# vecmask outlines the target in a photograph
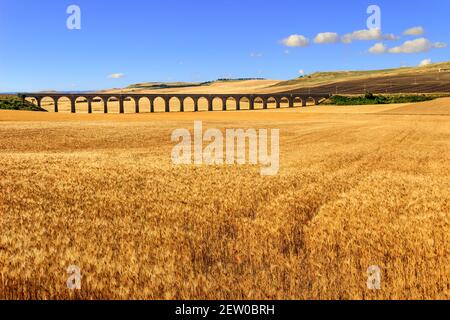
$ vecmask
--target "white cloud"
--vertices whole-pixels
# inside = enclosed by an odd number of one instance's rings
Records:
[[[383,43],[377,43],[369,49],[369,53],[374,54],[382,54],[386,52],[387,50],[387,46]]]
[[[348,44],[353,42],[354,41],[366,41],[381,40],[396,41],[400,39],[401,38],[393,34],[384,34],[383,36],[381,29],[377,28],[374,29],[362,30],[355,31],[346,35],[342,36],[341,41],[344,43]]]
[[[398,54],[404,53],[408,54],[426,52],[434,48],[445,48],[446,44],[441,42],[431,43],[428,39],[424,38],[420,38],[413,40],[404,42],[401,46],[399,46],[389,49],[389,53]]]
[[[424,28],[421,26],[417,26],[415,27],[410,28],[406,30],[405,30],[403,34],[405,35],[418,36],[423,35],[425,32]]]
[[[331,32],[326,32],[317,34],[314,40],[314,43],[319,44],[335,43],[339,41],[339,36],[337,33]]]
[[[258,58],[263,57],[263,54],[261,53],[252,53],[251,52],[250,57],[254,58]]]
[[[109,75],[108,78],[111,79],[119,79],[124,77],[125,75],[122,73],[116,73]]]
[[[299,70],[299,74],[302,75],[306,74],[304,73],[306,72],[302,69],[303,70]]]
[[[430,59],[425,59],[421,61],[419,65],[419,67],[422,67],[430,65],[432,62],[432,60]]]
[[[383,39],[385,40],[392,41],[396,41],[400,39],[400,37],[393,34],[385,34],[384,36],[383,34]]]
[[[440,49],[442,48],[446,48],[447,46],[447,44],[442,42],[437,42],[433,44],[433,47],[436,48]]]
[[[382,34],[381,29],[377,28],[376,29],[364,30],[360,30],[344,35],[341,39],[343,43],[351,43],[354,41],[361,41],[378,40],[382,40],[383,38]]]
[[[281,41],[285,46],[292,47],[307,47],[309,44],[309,39],[302,35],[294,34],[286,38]]]

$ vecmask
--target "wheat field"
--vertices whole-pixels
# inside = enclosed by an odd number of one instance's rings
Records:
[[[417,105],[346,107],[319,107],[258,111],[155,114],[62,114],[0,111],[0,299],[450,299],[450,99],[442,99]],[[171,131],[177,128],[192,129],[194,120],[203,120],[205,128],[280,128],[280,173],[273,177],[261,177],[258,166],[173,166],[171,160]],[[367,267],[377,265],[382,272],[382,290],[372,291],[367,289]],[[82,289],[73,291],[66,287],[69,265],[79,266],[82,274]]]

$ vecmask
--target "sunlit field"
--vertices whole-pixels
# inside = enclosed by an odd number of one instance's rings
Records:
[[[95,114],[87,115],[87,104],[79,103],[81,114],[69,114],[69,104],[60,104],[61,114],[0,110],[0,299],[381,299],[449,299],[450,292],[450,98],[413,105],[337,107],[327,106],[262,111],[134,114],[102,114],[103,103],[93,104]],[[280,128],[280,173],[272,177],[262,177],[258,166],[173,166],[171,159],[171,132],[178,128],[192,129],[194,120],[203,120],[205,128]],[[374,265],[382,270],[382,289],[375,292],[367,289],[367,268]],[[72,291],[66,287],[69,265],[79,265],[82,275],[82,290]],[[126,102],[126,113],[134,113],[134,103]]]

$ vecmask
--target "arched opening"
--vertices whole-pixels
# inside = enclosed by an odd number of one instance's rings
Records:
[[[104,100],[100,97],[93,97],[91,101],[92,107],[92,112],[95,113],[103,113],[104,111]]]
[[[250,99],[247,97],[241,97],[240,100],[240,110],[249,110],[250,108]]]
[[[166,106],[166,101],[161,97],[157,97],[153,100],[154,110],[156,112],[165,112]]]
[[[25,100],[30,103],[31,103],[37,106],[38,104],[37,98],[33,97],[26,97]]]
[[[169,100],[169,108],[171,112],[177,111],[178,112],[182,111],[181,110],[181,103],[179,98],[177,97],[171,97]]]
[[[302,107],[302,99],[299,97],[295,97],[294,100],[294,107]]]
[[[198,104],[198,110],[201,111],[208,111],[208,102],[207,98],[203,97],[201,97],[200,99],[199,97]]]
[[[254,100],[254,107],[255,111],[257,109],[263,109],[264,105],[263,99],[260,97],[256,97]]]
[[[282,97],[280,100],[280,108],[289,108],[289,99],[286,97]]]
[[[124,103],[123,101],[124,109],[124,113],[136,113],[136,102],[134,98],[129,96],[128,96],[124,98]]]
[[[87,98],[83,97],[77,97],[75,100],[76,109],[76,113],[88,113],[88,103]]]
[[[120,105],[119,98],[117,97],[111,96],[113,97],[109,97],[107,101],[108,113],[120,113]]]
[[[228,97],[226,101],[226,106],[227,110],[237,110],[237,103],[235,98],[233,97]]]
[[[49,112],[54,112],[55,108],[54,110],[55,103],[54,99],[51,97],[43,97],[41,100],[41,107]],[[37,105],[37,100],[35,104]]]
[[[214,97],[212,102],[213,106],[213,110],[216,111],[224,110],[223,109],[223,103],[222,99],[218,97]]]
[[[68,113],[72,112],[71,111],[71,100],[67,97],[63,96],[63,97],[58,98],[58,108],[59,112]]]
[[[316,104],[315,99],[311,97],[308,97],[306,101],[306,105],[311,106]]]
[[[316,98],[315,100],[315,104],[318,105],[326,100],[326,98],[324,97],[319,97],[321,98]]]
[[[145,97],[140,97],[138,101],[139,111],[141,113],[150,113],[151,111],[151,107],[149,98]]]
[[[193,112],[195,108],[195,102],[193,98],[191,97],[187,97],[185,98],[184,99],[184,110],[187,112]]]
[[[277,105],[277,100],[273,97],[271,97],[267,99],[267,108],[270,109],[276,109]]]

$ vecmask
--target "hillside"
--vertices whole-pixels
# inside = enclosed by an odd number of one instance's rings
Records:
[[[258,93],[268,89],[281,81],[275,80],[253,79],[223,79],[214,81],[199,83],[188,83],[184,82],[166,83],[151,82],[147,83],[135,84],[123,89],[115,89],[104,91],[115,93],[119,92],[124,93],[161,93],[184,94],[214,94],[237,93]]]
[[[243,78],[233,79],[220,79],[212,81],[202,82],[150,82],[134,84],[127,87],[126,89],[135,90],[146,90],[169,89],[178,89],[182,88],[203,87],[213,85],[217,83],[234,83],[238,82],[240,83],[245,81],[266,80],[262,78]]]
[[[47,112],[46,110],[39,107],[28,101],[24,101],[20,98],[18,96],[10,95],[0,95],[0,110],[17,110],[32,111],[36,111]]]
[[[153,82],[134,84],[122,89],[112,89],[103,92],[142,93],[167,93],[188,94],[203,93],[207,94],[242,93],[259,93],[263,94],[278,93],[308,92],[342,94],[362,94],[368,91],[375,93],[450,93],[450,71],[439,72],[440,69],[450,69],[450,62],[443,62],[421,67],[409,67],[392,69],[361,71],[316,72],[310,75],[287,81],[256,79],[223,79],[207,82]]]
[[[298,79],[280,82],[272,86],[271,89],[277,92],[307,92],[305,91],[345,94],[359,94],[369,91],[375,93],[446,93],[450,92],[450,71],[440,72],[443,68],[450,70],[450,62],[445,62],[422,67],[413,67],[381,70],[359,71],[319,72]]]
[[[450,62],[444,62],[421,67],[410,67],[391,69],[360,71],[317,72],[310,75],[287,81],[260,79],[222,79],[205,82],[148,82],[133,84],[125,88],[120,88],[98,91],[100,93],[120,93],[125,94],[129,93],[166,94],[260,94],[285,93],[320,93],[344,95],[363,94],[368,91],[377,94],[450,94]]]
[[[132,84],[125,89],[138,90],[144,90],[165,89],[171,88],[175,89],[177,88],[192,87],[200,86],[203,84],[199,82],[167,82],[169,83],[163,82],[148,82],[144,83]]]

